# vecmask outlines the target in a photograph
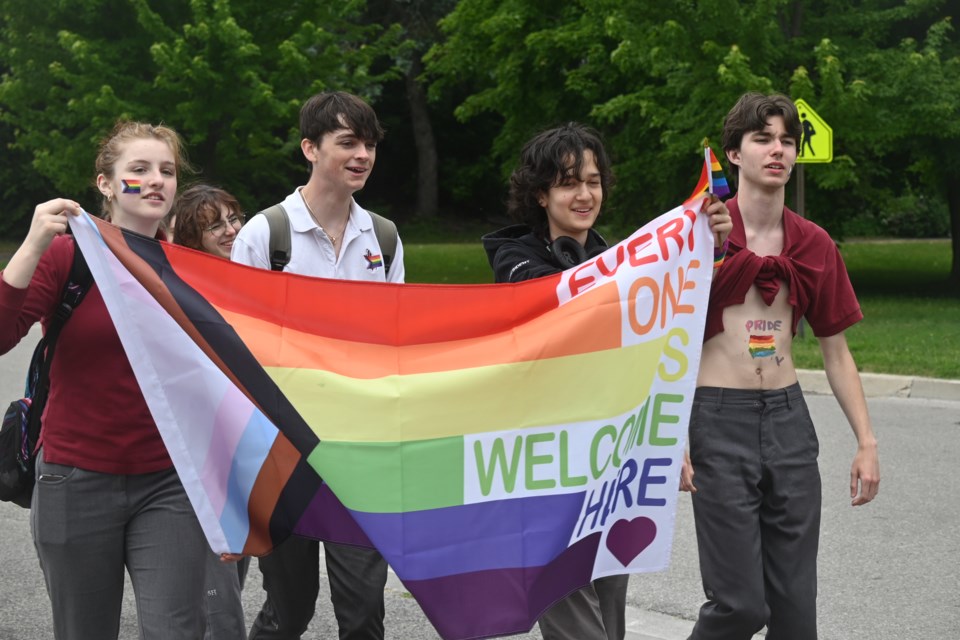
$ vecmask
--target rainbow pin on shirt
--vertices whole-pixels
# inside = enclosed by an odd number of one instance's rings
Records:
[[[383,266],[382,258],[380,254],[374,254],[368,249],[364,255],[364,257],[367,262],[367,269],[371,270],[375,270]]]
[[[773,356],[776,352],[775,341],[773,335],[764,336],[750,335],[749,344],[749,351],[752,358],[759,358]]]
[[[122,188],[122,193],[133,194],[141,194],[141,180],[121,180]]]

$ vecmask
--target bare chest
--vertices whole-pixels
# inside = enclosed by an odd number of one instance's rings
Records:
[[[727,307],[723,313],[724,331],[711,338],[704,346],[698,383],[702,386],[717,386],[741,388],[779,388],[797,381],[792,359],[792,308],[788,301],[789,291],[785,282],[780,281],[780,289],[771,305],[766,304],[755,286],[751,287],[742,304]]]

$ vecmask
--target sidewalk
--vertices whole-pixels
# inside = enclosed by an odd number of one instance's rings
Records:
[[[932,400],[960,401],[960,381],[919,377],[882,374],[860,373],[866,397],[885,397],[918,398]],[[832,394],[825,373],[821,370],[798,370],[798,378],[804,392],[819,394]]]

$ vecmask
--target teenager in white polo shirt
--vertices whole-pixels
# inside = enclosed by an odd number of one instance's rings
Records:
[[[309,98],[300,111],[301,149],[312,170],[306,185],[298,188],[281,203],[290,227],[289,263],[274,266],[290,273],[330,278],[402,283],[404,279],[403,248],[391,226],[391,256],[382,251],[371,214],[358,205],[352,195],[363,187],[375,163],[377,145],[384,133],[373,109],[357,96],[341,92],[325,92]],[[312,620],[319,590],[319,542],[292,536],[259,562],[267,598],[251,629],[249,640],[272,640],[300,638]],[[325,554],[331,594],[341,640],[381,640],[384,636],[384,589],[388,565],[377,551],[325,542]],[[233,261],[267,269],[272,268],[271,230],[266,215],[256,215],[243,227],[235,239],[231,255]]]

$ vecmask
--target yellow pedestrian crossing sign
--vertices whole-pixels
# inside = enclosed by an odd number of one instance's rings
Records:
[[[797,163],[828,163],[833,161],[833,135],[832,128],[802,99],[798,99],[794,102],[798,110],[802,128],[801,140],[798,141],[798,150]]]

